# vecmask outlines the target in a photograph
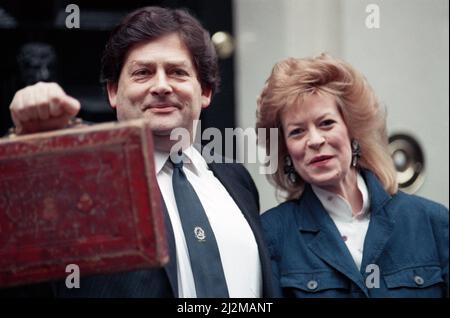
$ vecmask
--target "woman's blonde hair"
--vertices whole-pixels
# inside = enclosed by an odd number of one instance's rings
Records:
[[[269,180],[280,190],[287,192],[287,199],[297,198],[303,192],[304,182],[301,178],[296,182],[292,182],[284,172],[285,158],[288,153],[281,124],[281,113],[289,106],[301,103],[304,97],[311,94],[328,94],[334,97],[348,130],[350,138],[356,139],[360,143],[361,156],[358,162],[359,167],[367,169],[373,172],[381,182],[385,190],[391,194],[397,191],[396,171],[388,149],[388,141],[386,129],[386,115],[384,109],[381,109],[373,90],[368,83],[364,76],[347,63],[323,53],[319,57],[298,59],[291,58],[278,62],[273,68],[257,101],[257,119],[256,128],[280,128],[278,144],[278,169],[274,174],[268,175]],[[266,149],[270,149],[270,139],[268,136],[263,143]]]

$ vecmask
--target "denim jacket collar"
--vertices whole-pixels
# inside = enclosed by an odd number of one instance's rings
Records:
[[[367,170],[362,170],[361,173],[366,183],[368,190],[371,203],[370,210],[371,214],[371,218],[368,231],[365,240],[361,272],[359,272],[344,242],[341,238],[338,230],[331,218],[317,197],[312,190],[310,185],[306,185],[303,193],[298,201],[298,206],[297,221],[299,225],[299,230],[303,235],[311,251],[330,265],[353,281],[367,294],[367,290],[364,283],[365,269],[368,264],[376,264],[377,260],[384,248],[393,230],[393,223],[392,218],[388,215],[383,207],[388,203],[391,197],[383,188],[373,173]]]

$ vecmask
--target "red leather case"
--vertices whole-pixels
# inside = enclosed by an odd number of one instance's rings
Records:
[[[168,260],[167,246],[160,196],[155,176],[151,128],[145,120],[136,120],[128,122],[104,124],[0,139],[0,287],[66,278],[66,265],[78,264],[81,276],[90,274],[114,272],[163,266]]]

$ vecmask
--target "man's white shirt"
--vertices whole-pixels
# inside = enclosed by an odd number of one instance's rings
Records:
[[[215,236],[219,250],[230,297],[239,298],[262,297],[262,290],[261,267],[257,243],[250,227],[243,214],[222,184],[214,175],[199,152],[192,146],[183,151],[188,160],[183,166],[183,170],[188,180],[192,185],[204,208]],[[172,165],[168,159],[169,154],[155,151],[156,176],[170,219],[173,229],[175,241],[177,261],[178,293],[180,298],[189,298],[196,297],[195,285],[187,246],[177,208],[172,185]]]

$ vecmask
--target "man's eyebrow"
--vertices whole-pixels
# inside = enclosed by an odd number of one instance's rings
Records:
[[[130,62],[130,67],[137,66],[152,66],[156,64],[154,61],[150,60],[134,60]],[[186,61],[182,60],[178,61],[179,60],[174,60],[172,61],[168,61],[164,62],[164,65],[170,66],[189,67],[189,65]]]

